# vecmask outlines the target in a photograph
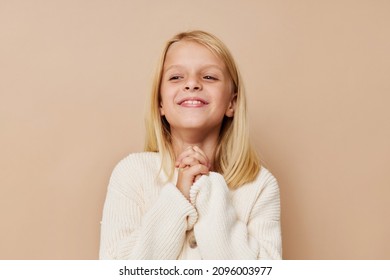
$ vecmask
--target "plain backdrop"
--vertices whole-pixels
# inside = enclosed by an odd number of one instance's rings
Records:
[[[115,164],[129,153],[142,151],[144,139],[144,115],[156,63],[165,41],[177,32],[200,28],[215,34],[227,44],[236,59],[243,76],[247,92],[252,135],[256,147],[266,166],[280,182],[282,206],[283,258],[288,259],[390,259],[390,143],[390,2],[385,0],[332,0],[328,1],[236,0],[167,0],[163,1],[43,0],[0,0],[0,259],[98,259],[100,223],[108,181]]]

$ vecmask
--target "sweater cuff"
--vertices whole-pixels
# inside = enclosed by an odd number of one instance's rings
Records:
[[[190,191],[190,200],[191,204],[195,207],[197,202],[199,192],[201,188],[202,188],[209,183],[208,177],[207,175],[203,175],[191,186]]]
[[[194,183],[190,190],[190,201],[197,211],[199,216],[200,215],[207,212],[210,205],[210,201],[217,202],[217,204],[214,204],[213,209],[215,207],[219,208],[224,207],[229,191],[223,176],[221,174],[214,172],[210,172],[209,175],[204,175],[198,180]]]
[[[178,216],[178,213],[182,213],[187,216],[187,231],[192,229],[198,218],[198,214],[193,205],[191,205],[181,192],[177,188],[173,183],[167,183],[162,189],[160,194],[163,199],[161,200],[167,202],[165,207],[159,209],[164,209],[164,215],[167,215],[167,217],[173,217]]]

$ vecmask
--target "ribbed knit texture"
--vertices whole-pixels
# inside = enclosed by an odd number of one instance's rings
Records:
[[[255,180],[233,191],[229,190],[222,175],[214,172],[202,176],[191,188],[189,202],[172,182],[163,183],[165,176],[157,177],[160,165],[160,157],[158,153],[136,153],[128,156],[115,167],[111,177],[104,207],[101,231],[100,258],[105,259],[281,259],[281,241],[279,189],[276,181],[270,172],[263,167]],[[188,233],[194,229],[197,247],[189,248]]]

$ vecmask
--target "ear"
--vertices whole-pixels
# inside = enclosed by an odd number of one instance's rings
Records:
[[[160,116],[164,116],[165,115],[165,111],[164,111],[162,102],[161,100],[159,108],[160,114]]]
[[[231,101],[230,99],[229,105],[225,113],[225,116],[229,117],[233,117],[234,115],[235,109],[236,107],[237,95],[235,92],[232,96]]]

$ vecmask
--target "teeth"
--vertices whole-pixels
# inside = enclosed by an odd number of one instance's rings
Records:
[[[193,105],[202,104],[202,102],[198,100],[187,100],[182,103],[184,104],[189,104]]]

